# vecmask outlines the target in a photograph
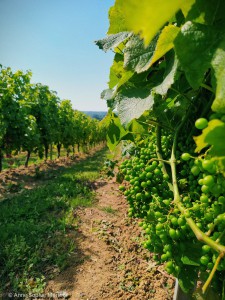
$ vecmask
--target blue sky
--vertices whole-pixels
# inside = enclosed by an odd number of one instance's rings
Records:
[[[33,72],[32,82],[38,82],[48,85],[50,89],[56,91],[61,99],[71,99],[74,109],[83,110],[92,110],[97,111],[106,109],[105,101],[100,99],[100,94],[103,89],[107,88],[107,84],[109,73],[109,69],[113,59],[113,53],[104,53],[94,44],[94,40],[100,39],[104,37],[108,29],[108,8],[113,5],[114,0],[0,0],[0,64],[7,67],[11,67],[14,71],[20,69],[24,71],[29,70]]]

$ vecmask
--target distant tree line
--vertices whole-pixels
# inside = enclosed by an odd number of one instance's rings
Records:
[[[27,158],[25,164],[27,166],[32,152],[38,153],[39,157],[43,157],[48,158],[49,152],[55,144],[60,158],[60,151],[62,146],[67,149],[67,153],[71,151],[75,152],[75,145],[79,150],[81,146],[86,149],[93,146],[98,143],[105,140],[105,126],[100,122],[83,113],[73,109],[70,100],[60,100],[56,92],[50,90],[49,87],[40,83],[34,84],[31,83],[32,72],[28,71],[26,72],[18,71],[14,72],[9,68],[0,67],[0,172],[2,169],[2,160],[4,155],[10,156],[13,150],[20,151],[27,151]]]

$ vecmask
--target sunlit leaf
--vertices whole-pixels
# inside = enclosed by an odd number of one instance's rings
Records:
[[[181,9],[185,17],[186,17],[192,6],[195,2],[195,0],[187,0],[181,5]]]
[[[164,27],[158,39],[154,53],[153,57],[152,55],[150,66],[153,64],[163,56],[171,49],[174,47],[173,42],[180,30],[179,28],[174,25],[169,25]]]
[[[123,55],[116,53],[113,64],[110,69],[110,79],[108,85],[109,83],[109,88],[113,88],[116,86],[118,88],[131,78],[134,73],[132,71],[126,70],[124,69],[123,64],[124,64]]]
[[[110,8],[109,13],[109,20],[110,24],[109,29],[107,33],[110,34],[114,34],[119,33],[124,31],[128,31],[126,22],[123,9],[121,3],[123,1],[119,0],[116,0],[115,5]]]
[[[139,73],[143,72],[150,68],[154,51],[155,51],[156,41],[157,43],[158,36],[155,37],[152,41],[149,46],[145,47],[143,41],[138,36],[134,36],[127,42],[126,47],[124,53],[124,67],[130,70],[137,71],[135,72]]]
[[[143,39],[144,39],[145,45],[148,45],[157,33],[165,23],[171,19],[182,6],[186,1],[184,0],[173,0],[169,1],[165,0],[144,0],[140,1],[134,0],[129,0],[125,1],[121,0],[116,2],[116,6],[123,9],[124,17],[128,30],[134,31],[136,34],[140,34]]]

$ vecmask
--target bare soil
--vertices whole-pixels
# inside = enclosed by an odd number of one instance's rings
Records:
[[[77,209],[76,214],[79,221],[79,231],[75,241],[79,243],[79,250],[77,254],[82,259],[70,259],[75,263],[71,263],[69,268],[50,281],[46,289],[46,293],[56,295],[61,291],[64,298],[68,298],[72,300],[102,300],[100,299],[114,300],[118,299],[125,300],[146,300],[150,299],[165,300],[173,299],[174,286],[175,282],[174,278],[166,273],[162,265],[158,265],[154,262],[150,253],[141,246],[141,241],[144,239],[136,220],[127,217],[127,211],[128,207],[124,198],[118,190],[118,184],[113,180],[106,180],[102,179],[95,183],[97,187],[96,193],[97,201],[93,207]]]

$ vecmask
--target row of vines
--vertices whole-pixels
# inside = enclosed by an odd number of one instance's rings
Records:
[[[75,151],[75,145],[79,152],[80,147],[86,148],[94,145],[104,140],[105,136],[105,128],[101,125],[99,121],[88,116],[83,113],[73,109],[70,100],[60,100],[56,92],[50,90],[48,86],[38,83],[33,85],[31,82],[32,73],[29,71],[25,73],[21,71],[14,72],[9,68],[1,68],[0,73],[0,170],[2,170],[2,160],[4,155],[10,156],[13,151],[27,151],[27,158],[25,164],[27,167],[31,153],[36,152],[41,157],[48,159],[49,151],[54,144],[57,148],[59,158],[62,145],[68,151]]]
[[[156,261],[165,263],[167,272],[178,278],[180,286],[185,293],[193,294],[197,299],[225,299],[225,141],[225,13],[225,2],[221,0],[174,0],[168,1],[138,0],[117,0],[109,12],[110,24],[108,34],[104,39],[95,42],[103,51],[114,50],[115,56],[110,72],[109,88],[102,93],[102,98],[106,99],[109,109],[107,119],[109,130],[107,138],[109,147],[113,150],[123,140],[124,151],[129,157],[124,159],[119,168],[118,180],[122,183],[120,187],[129,202],[129,215],[141,219],[140,224],[146,234],[143,246],[153,253]]]

